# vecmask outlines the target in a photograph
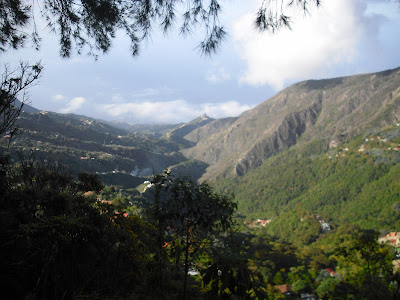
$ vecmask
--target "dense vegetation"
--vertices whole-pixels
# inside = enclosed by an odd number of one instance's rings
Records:
[[[308,212],[321,215],[325,221],[329,222],[333,225],[348,223],[356,224],[365,229],[397,230],[400,226],[399,216],[400,174],[400,159],[399,142],[400,130],[397,126],[371,132],[325,151],[321,151],[319,145],[326,142],[319,139],[305,146],[293,148],[269,159],[260,167],[250,172],[246,176],[222,180],[215,182],[221,191],[234,193],[239,205],[239,212],[251,219],[265,218],[273,220],[268,226],[268,231],[272,234],[283,236],[285,240],[302,244],[307,244],[318,236],[318,226],[311,232],[311,224],[306,225],[300,221],[298,214]],[[299,236],[299,230],[309,237],[302,240]]]
[[[290,284],[289,290],[296,297],[303,293],[314,293],[323,299],[399,299],[400,281],[395,249],[389,245],[377,243],[378,233],[372,229],[392,230],[399,228],[399,129],[389,128],[323,151],[325,140],[316,140],[272,157],[243,177],[217,182],[220,191],[236,193],[239,207],[237,225],[233,218],[237,205],[231,198],[215,192],[207,183],[197,184],[186,178],[173,178],[169,174],[152,176],[152,182],[139,185],[143,178],[121,175],[129,172],[139,175],[139,169],[152,169],[155,174],[169,164],[178,164],[175,170],[183,173],[195,168],[197,178],[207,165],[194,161],[185,161],[176,151],[193,144],[182,138],[189,127],[184,127],[160,141],[146,135],[131,135],[84,117],[59,116],[64,122],[54,122],[49,114],[23,114],[19,120],[23,134],[13,140],[11,158],[6,153],[15,130],[14,125],[20,110],[12,106],[16,97],[37,79],[41,71],[40,63],[32,66],[22,63],[15,76],[7,71],[3,74],[0,92],[0,135],[4,134],[0,156],[0,265],[4,296],[20,299],[177,299],[283,299],[280,286]],[[136,55],[143,38],[149,34],[153,20],[162,19],[161,28],[166,32],[174,22],[174,1],[145,1],[132,3],[128,1],[45,1],[41,14],[60,35],[61,55],[68,57],[74,47],[79,52],[89,45],[89,54],[108,51],[117,28],[124,28],[132,41],[132,53]],[[23,46],[28,35],[38,47],[40,39],[35,27],[31,36],[19,30],[28,24],[32,7],[20,1],[1,1],[3,24],[1,31],[0,52]],[[186,11],[181,30],[187,33],[198,21],[206,27],[206,38],[199,46],[205,54],[217,49],[226,32],[218,23],[219,2],[186,1],[195,7]],[[254,23],[258,29],[275,31],[282,26],[290,26],[290,19],[278,7],[274,14],[264,0]],[[73,177],[62,167],[62,162],[67,163],[73,172],[86,171],[106,173],[104,179],[119,186],[104,186],[98,176],[86,173]],[[389,104],[380,117],[385,123],[395,110]],[[273,219],[266,227],[254,225],[253,218]],[[321,1],[288,1],[305,9],[311,2],[319,5]],[[328,229],[320,229],[321,216],[333,226]],[[31,151],[37,152],[37,159],[25,159],[24,155]],[[142,188],[122,190],[121,185]],[[374,124],[381,126],[381,119],[376,119]],[[107,178],[115,172],[119,177]]]
[[[167,173],[149,178],[125,174],[131,168],[137,167],[137,160],[148,156],[161,167],[167,156],[180,162],[180,155],[167,152],[181,146],[168,140],[158,141],[146,135],[117,137],[120,132],[111,133],[104,124],[77,116],[52,119],[56,133],[46,135],[44,123],[36,130],[21,128],[22,134],[14,136],[11,144],[2,138],[3,152],[1,170],[1,247],[3,282],[17,291],[15,297],[32,299],[79,298],[177,299],[237,298],[246,299],[282,299],[279,288],[287,284],[294,298],[303,293],[313,293],[324,299],[399,299],[399,280],[395,265],[396,248],[377,244],[378,233],[398,230],[399,226],[400,128],[396,125],[374,130],[326,149],[327,141],[322,139],[300,144],[265,161],[263,165],[242,177],[220,180],[214,184],[222,194],[215,193],[207,183],[197,184],[185,177],[173,177]],[[194,159],[182,162],[171,168],[173,174],[195,174],[198,179],[207,165]],[[80,172],[85,170],[98,171],[107,184],[105,188],[98,176]],[[37,118],[39,114],[24,114],[21,121]],[[329,229],[322,229],[319,217],[330,224]],[[271,220],[265,227],[258,224],[257,219]],[[29,160],[23,157],[33,149],[34,155]],[[159,153],[143,150],[139,147],[158,149]],[[77,136],[86,132],[84,142]],[[70,131],[63,130],[67,119]],[[222,195],[235,194],[235,202],[229,197]],[[104,136],[110,140],[106,142],[98,140]],[[52,118],[41,115],[45,122]]]
[[[331,231],[303,242],[306,247],[288,243],[284,226],[279,239],[268,234],[268,227],[255,227],[239,230],[232,217],[236,207],[231,198],[217,194],[205,183],[198,185],[186,178],[174,178],[170,174],[158,175],[138,189],[125,190],[112,186],[104,187],[97,176],[82,172],[76,179],[55,166],[51,169],[44,167],[34,160],[24,159],[13,165],[2,156],[1,173],[1,227],[2,282],[12,289],[16,298],[29,299],[74,299],[84,297],[94,299],[124,298],[129,299],[215,299],[219,298],[260,299],[280,299],[284,297],[276,287],[288,283],[293,294],[314,293],[324,299],[399,299],[399,277],[393,271],[394,248],[377,243],[377,232],[366,231],[355,225],[344,224]],[[286,220],[288,224],[301,218],[304,230],[319,232],[319,226],[312,213],[302,210]],[[303,238],[304,232],[295,227],[299,237]]]

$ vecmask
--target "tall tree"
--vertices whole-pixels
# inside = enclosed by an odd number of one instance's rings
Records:
[[[202,252],[205,247],[209,247],[215,242],[215,238],[219,233],[228,229],[233,223],[233,214],[237,206],[230,197],[216,194],[206,182],[199,185],[187,178],[180,177],[176,178],[168,173],[154,177],[154,201],[152,209],[150,211],[150,218],[156,222],[156,226],[159,231],[159,241],[160,251],[165,251],[161,248],[171,247],[170,252],[177,265],[183,264],[183,298],[185,299],[187,295],[187,279],[189,268]],[[159,258],[163,258],[160,252]]]

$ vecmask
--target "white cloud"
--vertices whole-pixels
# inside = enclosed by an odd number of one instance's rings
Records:
[[[210,82],[215,83],[223,82],[230,79],[231,77],[229,73],[223,68],[225,67],[217,67],[219,68],[214,68],[208,72],[206,76],[206,80]]]
[[[229,102],[217,103],[209,103],[201,104],[201,110],[208,114],[210,116],[217,118],[236,116],[240,115],[243,112],[253,108],[255,106],[253,105],[240,104],[238,101],[227,101]]]
[[[135,99],[144,99],[153,98],[157,96],[163,95],[163,96],[172,94],[174,91],[170,88],[164,85],[157,88],[145,88],[141,90],[135,91],[129,96]]]
[[[261,34],[255,30],[253,26],[254,14],[247,14],[243,16],[234,24],[233,33],[233,38],[241,58],[246,61],[247,69],[239,81],[256,86],[268,84],[277,89],[282,88],[287,80],[307,79],[328,66],[345,62],[350,63],[357,55],[357,47],[363,35],[363,27],[366,22],[364,15],[367,6],[359,0],[332,0],[324,1],[321,8],[311,11],[311,16],[305,16],[297,12],[298,16],[294,19],[293,30],[284,30],[272,35],[267,33]],[[257,0],[254,7],[259,6],[261,1]]]
[[[64,108],[59,111],[62,113],[70,113],[75,111],[81,108],[84,103],[85,103],[86,99],[82,97],[75,97],[77,98],[73,98]]]
[[[102,112],[114,118],[122,119],[127,122],[136,123],[170,123],[187,122],[205,113],[207,113],[210,117],[219,118],[232,116],[236,116],[245,111],[254,107],[250,105],[243,105],[235,101],[231,101],[222,103],[213,103],[193,104],[181,99],[163,102],[150,102],[120,103],[106,104],[101,107]]]
[[[66,100],[66,97],[61,94],[57,94],[53,96],[52,99],[57,102],[62,102]]]
[[[124,103],[125,101],[124,97],[118,94],[117,95],[113,95],[112,98],[111,102],[112,101],[114,103]]]

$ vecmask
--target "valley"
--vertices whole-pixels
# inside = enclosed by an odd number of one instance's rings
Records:
[[[398,181],[400,156],[400,68],[383,72],[331,79],[305,81],[289,87],[263,103],[235,118],[213,119],[203,115],[186,124],[155,126],[121,124],[117,127],[105,122],[78,115],[65,115],[49,112],[41,112],[28,106],[18,119],[19,133],[11,140],[12,159],[18,160],[18,153],[26,156],[33,155],[44,163],[53,163],[64,165],[75,176],[82,171],[99,174],[105,184],[119,185],[126,188],[134,188],[153,175],[169,169],[176,175],[190,176],[193,180],[208,181],[222,193],[234,194],[238,205],[238,213],[248,220],[262,218],[273,220],[268,227],[271,234],[278,234],[284,220],[296,211],[300,204],[302,210],[321,214],[335,226],[348,222],[358,224],[364,228],[393,230],[400,226],[397,219],[399,213],[393,208],[400,204],[400,189]],[[0,144],[6,149],[8,139],[3,137]],[[289,232],[295,232],[295,228],[285,228]]]
[[[215,119],[202,115],[188,123],[162,126],[117,124],[78,115],[39,111],[27,106],[17,120],[18,132],[11,140],[8,131],[0,137],[1,151],[9,155],[12,164],[25,166],[23,162],[36,161],[40,171],[28,181],[32,186],[43,184],[44,199],[60,188],[51,187],[68,180],[67,190],[75,190],[76,202],[85,199],[94,206],[120,227],[135,226],[142,239],[147,239],[145,220],[167,229],[161,246],[173,262],[174,238],[186,243],[187,251],[191,246],[188,232],[179,237],[176,228],[187,225],[187,218],[180,226],[178,220],[187,213],[193,213],[189,218],[195,218],[207,207],[210,216],[224,211],[210,208],[210,204],[191,203],[193,211],[187,208],[188,191],[193,195],[207,195],[221,201],[233,200],[231,209],[236,231],[209,238],[224,241],[224,246],[219,248],[222,254],[209,253],[204,257],[199,256],[190,271],[194,283],[200,275],[206,287],[203,293],[241,293],[225,285],[225,292],[212,290],[211,269],[220,274],[252,274],[245,287],[261,295],[273,295],[274,299],[284,299],[283,290],[298,296],[313,293],[324,299],[330,299],[334,291],[340,300],[361,290],[371,294],[370,276],[388,290],[375,290],[377,297],[390,294],[391,267],[399,250],[395,241],[377,245],[379,235],[396,235],[400,227],[400,68],[383,72],[331,79],[306,81],[293,85],[238,117]],[[46,183],[51,178],[42,167],[62,171],[62,180]],[[49,204],[45,202],[32,209],[36,217],[44,214],[41,207]],[[166,224],[154,222],[164,212],[171,223]],[[183,203],[168,204],[170,192]],[[100,183],[88,174],[97,174],[105,186],[100,189]],[[364,247],[376,254],[372,258],[363,251]],[[374,268],[368,276],[365,266],[371,264]],[[163,209],[153,211],[156,200]],[[139,263],[147,263],[143,255]],[[149,220],[148,211],[154,213]],[[205,201],[201,196],[195,201]],[[57,205],[48,212],[59,209]]]

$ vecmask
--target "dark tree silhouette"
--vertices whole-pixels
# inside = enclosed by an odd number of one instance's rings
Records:
[[[198,47],[203,54],[211,54],[219,48],[226,34],[224,27],[220,24],[219,17],[221,10],[220,0],[143,0],[139,1],[125,0],[52,0],[34,1],[29,5],[19,0],[0,0],[0,52],[6,51],[8,47],[17,48],[23,47],[29,37],[38,48],[41,41],[35,23],[35,16],[39,15],[46,20],[48,27],[60,37],[60,54],[64,57],[70,57],[72,49],[76,49],[79,54],[84,50],[88,53],[97,57],[98,53],[104,53],[109,50],[118,30],[123,30],[130,39],[132,55],[138,55],[142,41],[149,37],[155,26],[165,33],[171,29],[173,25],[177,25],[181,34],[188,35],[202,25],[204,32],[204,39],[199,43]],[[290,28],[290,17],[285,12],[287,8],[293,6],[306,12],[311,5],[321,5],[321,0],[264,0],[255,17],[255,26],[262,31],[267,30],[274,32],[284,26]]]
[[[17,118],[21,111],[25,97],[25,92],[27,88],[35,84],[36,81],[40,76],[43,67],[38,63],[34,65],[30,65],[26,63],[21,62],[18,68],[12,70],[7,66],[5,66],[5,72],[1,75],[0,88],[0,134],[7,132],[9,132],[11,136],[15,131],[14,125]],[[17,96],[21,91],[25,91],[22,97],[22,105],[16,105],[16,100]]]

